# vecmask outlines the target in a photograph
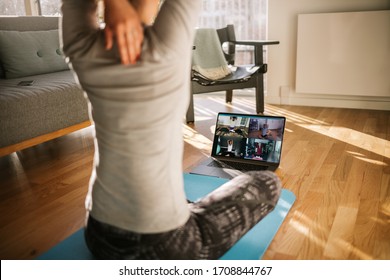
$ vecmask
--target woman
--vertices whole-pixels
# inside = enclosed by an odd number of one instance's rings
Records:
[[[157,2],[153,0],[137,1],[138,6],[123,0],[105,0],[107,29],[101,30],[97,27],[95,18],[96,8],[95,0],[63,0],[63,21],[62,26],[63,50],[91,104],[91,116],[95,125],[95,160],[90,182],[90,189],[86,202],[88,214],[88,221],[85,234],[88,247],[97,258],[108,259],[216,259],[226,252],[242,235],[274,208],[280,193],[280,182],[273,173],[248,173],[232,180],[200,201],[188,204],[184,193],[182,169],[183,144],[182,131],[183,118],[189,102],[189,84],[191,55],[194,29],[201,1],[193,0],[165,0],[153,24],[145,26],[152,13],[146,12],[146,20],[142,15],[148,5],[156,7]],[[155,145],[157,134],[159,145]]]

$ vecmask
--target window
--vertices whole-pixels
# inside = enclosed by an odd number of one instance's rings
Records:
[[[61,15],[61,10],[60,12],[61,6],[61,0],[38,0],[38,2],[40,6],[40,15],[51,16],[57,16]]]
[[[203,0],[203,7],[198,24],[198,27],[203,28],[222,28],[229,24],[233,24],[235,27],[236,38],[239,40],[267,40],[267,22],[268,0]],[[236,49],[236,60],[237,64],[246,63],[250,62],[253,58],[253,48],[244,46],[238,46]]]
[[[0,3],[0,15],[39,15],[52,16],[56,16],[60,15],[61,4],[61,0],[2,0]]]
[[[267,20],[267,0],[203,0],[203,9],[197,26],[202,27],[219,28],[224,27],[228,24],[235,24],[236,38],[244,40],[266,40]]]
[[[25,0],[12,0],[14,1],[9,0],[5,0],[0,2],[0,15],[24,15],[26,14],[25,7]]]

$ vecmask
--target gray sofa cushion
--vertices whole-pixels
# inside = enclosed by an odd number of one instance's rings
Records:
[[[19,82],[26,78],[10,79],[0,79],[0,147],[4,147],[10,145],[29,139],[83,122],[89,119],[87,106],[87,102],[81,90],[75,82],[70,70],[28,77],[28,80],[34,80],[33,86],[18,86]]]
[[[22,32],[16,31],[0,31],[0,60],[5,72],[5,76],[7,79],[54,72],[69,69],[63,58],[59,43],[59,35],[58,30],[47,30],[45,31],[26,31]]]

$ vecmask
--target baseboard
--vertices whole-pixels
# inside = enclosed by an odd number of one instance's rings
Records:
[[[390,97],[378,97],[356,96],[319,95],[308,95],[294,93],[290,93],[287,95],[278,96],[274,95],[269,95],[265,94],[265,103],[277,105],[311,106],[318,107],[341,108],[376,110],[390,111]],[[235,90],[236,96],[254,98],[254,90],[250,89],[243,90]],[[202,94],[202,96],[224,96],[225,92],[214,92],[212,93]],[[233,101],[235,96],[233,92]]]
[[[286,105],[309,106],[321,107],[342,108],[358,109],[377,110],[381,110],[390,111],[390,98],[378,97],[379,98],[371,97],[364,97],[356,96],[358,97],[344,96],[298,96],[294,96],[293,97],[291,93],[289,96],[285,96],[281,97],[277,96],[266,96],[265,101],[266,103],[278,105]]]

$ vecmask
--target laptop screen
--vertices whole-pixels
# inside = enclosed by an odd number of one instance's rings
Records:
[[[212,151],[212,156],[222,160],[224,159],[236,161],[242,161],[242,160],[273,165],[278,165],[280,161],[282,146],[286,118],[284,117],[224,113],[219,113],[217,118]]]

